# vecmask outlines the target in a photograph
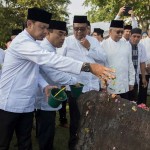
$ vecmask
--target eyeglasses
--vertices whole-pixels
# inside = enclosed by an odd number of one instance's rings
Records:
[[[74,27],[74,31],[78,32],[79,31],[83,32],[86,31],[86,27]]]
[[[123,34],[124,31],[122,30],[117,30],[116,33],[119,34]]]

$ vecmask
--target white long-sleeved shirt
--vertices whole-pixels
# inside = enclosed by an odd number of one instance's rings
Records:
[[[144,46],[146,51],[147,59],[147,63],[149,63],[150,65],[150,37],[146,37],[145,39],[141,39],[140,44],[141,42]]]
[[[104,51],[98,41],[98,40],[90,36],[86,36],[86,39],[89,41],[90,45],[90,49],[89,51],[84,47],[81,45],[80,41],[76,39],[74,35],[72,35],[66,38],[64,43],[62,47],[62,48],[57,50],[59,54],[59,51],[62,51],[64,56],[70,57],[76,60],[79,60],[83,62],[95,63],[101,63],[105,64],[106,62],[106,55]],[[92,74],[88,72],[81,72],[81,74],[79,75],[72,75],[75,76],[79,82],[84,84],[83,91],[82,91],[83,93],[91,90],[96,90],[98,91],[100,89],[99,84],[99,79],[95,76]],[[69,86],[68,89],[69,91]]]
[[[40,68],[40,72],[43,77],[47,82],[49,85],[53,86],[68,85],[72,85],[77,83],[77,79],[74,77],[73,77],[69,74],[55,69],[46,67],[43,65],[41,65]],[[39,86],[37,93],[36,99],[35,108],[38,109],[49,111],[55,111],[59,110],[62,106],[63,105],[60,105],[56,108],[52,108],[52,107],[48,105],[46,96],[45,95],[40,87]],[[46,37],[40,44],[41,46],[42,47],[50,52],[52,52],[56,53],[56,48],[52,46],[52,45],[47,39]]]
[[[5,54],[4,49],[3,51],[0,47],[0,78],[1,76],[2,67],[4,60]]]
[[[15,112],[19,113],[26,112],[31,112],[34,110],[34,106],[36,93],[38,82],[39,69],[39,65],[44,65],[45,67],[52,68],[56,68],[56,69],[68,72],[79,74],[81,70],[83,63],[84,62],[76,61],[70,58],[66,58],[62,57],[43,49],[30,35],[25,29],[24,31],[19,34],[11,43],[9,47],[5,56],[4,64],[2,69],[2,73],[0,83],[0,109],[11,112]]]
[[[115,80],[111,80],[109,81],[108,90],[111,93],[118,94],[125,93],[129,91],[129,85],[134,85],[135,79],[135,72],[133,64],[132,59],[131,47],[130,47],[129,43],[127,43],[123,41],[119,40],[120,41],[116,42],[109,37],[109,38],[105,40],[102,44],[102,46],[105,51],[107,56],[108,62],[109,67],[115,69],[116,73],[115,71],[116,78]]]

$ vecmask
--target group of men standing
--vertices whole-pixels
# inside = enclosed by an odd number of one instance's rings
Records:
[[[103,81],[108,84],[107,88],[108,92],[120,95],[124,99],[137,100],[132,96],[136,96],[137,86],[139,82],[138,77],[141,70],[141,76],[140,81],[143,87],[147,87],[147,82],[145,77],[147,56],[144,46],[138,46],[141,35],[141,29],[137,28],[131,29],[131,34],[129,42],[124,41],[122,38],[124,31],[124,22],[121,20],[112,20],[110,25],[109,38],[100,42],[95,38],[87,34],[89,26],[87,16],[74,16],[73,25],[73,35],[66,37],[66,22],[63,21],[51,20],[52,14],[42,9],[36,8],[29,8],[28,13],[26,27],[20,34],[13,39],[6,52],[0,82],[0,117],[3,121],[0,125],[0,150],[8,150],[10,142],[15,131],[18,141],[18,146],[19,150],[32,150],[31,135],[34,109],[37,109],[38,133],[38,139],[40,150],[52,150],[55,131],[55,121],[56,111],[60,109],[61,105],[57,108],[53,108],[48,105],[46,100],[49,95],[49,89],[80,83],[84,84],[83,93],[93,90],[100,91]],[[70,130],[69,149],[74,150],[77,142],[77,132],[80,115],[76,100],[71,95],[69,87],[67,87],[67,91],[70,113]]]
[[[149,52],[150,45],[149,42],[150,36],[149,34],[150,30],[148,30],[148,34],[147,38],[143,39],[141,39],[142,31],[139,27],[138,29],[138,24],[135,18],[133,10],[131,10],[128,12],[131,16],[131,19],[132,25],[124,25],[124,27],[121,27],[121,31],[123,29],[122,33],[118,33],[118,37],[120,36],[119,41],[123,41],[127,43],[129,46],[131,50],[132,61],[134,66],[135,72],[135,76],[134,87],[133,85],[133,81],[131,85],[131,79],[130,82],[130,89],[127,95],[126,99],[128,99],[132,101],[134,101],[138,104],[145,103],[146,105],[147,94],[147,90],[149,79],[149,74],[148,76],[149,68],[149,58],[150,60],[149,54],[150,50]],[[103,30],[99,28],[95,28],[92,34],[92,36],[97,38],[100,42],[101,45],[105,47],[106,45],[106,41],[108,42],[108,40],[105,40],[104,41],[103,36],[104,30]],[[120,16],[124,13],[125,9],[125,6],[124,6],[122,7],[121,7],[116,17],[115,16],[115,21],[119,20],[120,22]],[[117,61],[122,57],[117,57],[119,58],[115,60],[115,63],[120,67],[122,66],[124,61]],[[118,52],[112,51],[116,58],[119,54]],[[114,63],[111,67],[115,68],[116,65]],[[121,90],[122,90],[121,86],[119,86],[120,88],[119,92],[123,93],[122,92]],[[122,76],[123,72],[120,71],[120,76]],[[125,81],[124,77],[123,79],[122,77],[122,82]],[[122,62],[122,64],[117,64],[118,62]],[[110,35],[111,39],[112,39],[111,33]],[[114,89],[112,85],[111,89]],[[119,71],[119,68],[116,70]],[[121,53],[120,51],[120,55],[122,55]],[[131,90],[131,89],[135,89],[133,90]],[[116,47],[115,48],[117,51]]]
[[[35,108],[36,92],[39,85],[48,97],[49,95],[49,89],[53,88],[53,86],[51,87],[48,82],[45,81],[43,77],[39,72],[45,72],[49,79],[50,79],[59,85],[69,84],[73,84],[78,83],[76,79],[65,72],[69,72],[75,74],[79,74],[82,72],[90,72],[96,76],[101,77],[106,80],[116,77],[111,73],[115,72],[113,70],[103,66],[94,62],[90,63],[86,60],[85,62],[81,61],[75,60],[71,58],[60,56],[55,54],[55,47],[61,47],[65,39],[66,33],[66,22],[60,22],[54,23],[56,21],[51,21],[52,14],[42,9],[36,8],[29,8],[28,12],[25,30],[13,39],[7,50],[2,68],[2,73],[0,81],[0,117],[2,121],[0,125],[0,150],[9,149],[10,142],[15,131],[18,141],[18,148],[21,150],[28,150],[32,149],[31,139],[31,135],[33,118],[33,113]],[[46,120],[52,119],[53,121],[56,114],[51,111],[47,110],[47,104],[41,101],[40,107],[42,111],[40,113],[41,117],[39,117],[39,137],[38,135],[40,149],[52,149],[52,143],[48,141],[51,140],[51,130],[50,128],[51,124],[42,128],[44,118]],[[46,36],[46,39],[40,44],[39,40],[43,40]],[[44,139],[42,137],[45,132]],[[45,105],[44,109],[41,108]],[[89,42],[87,46],[90,46]],[[50,24],[53,22],[54,24]]]

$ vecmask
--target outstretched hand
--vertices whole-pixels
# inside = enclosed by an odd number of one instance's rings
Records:
[[[99,64],[90,64],[90,68],[91,72],[92,73],[102,80],[104,82],[106,82],[110,79],[115,79],[115,74],[114,76],[115,71],[116,70],[112,69],[106,67]]]

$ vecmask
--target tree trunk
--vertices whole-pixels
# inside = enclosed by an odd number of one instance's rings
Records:
[[[76,150],[150,150],[150,112],[137,107],[137,105],[127,100],[119,98],[113,98],[115,99],[109,98],[109,94],[102,92],[104,93],[94,91],[90,91],[82,95],[78,100],[78,104],[81,116],[80,121],[78,133],[78,142],[76,146]]]

